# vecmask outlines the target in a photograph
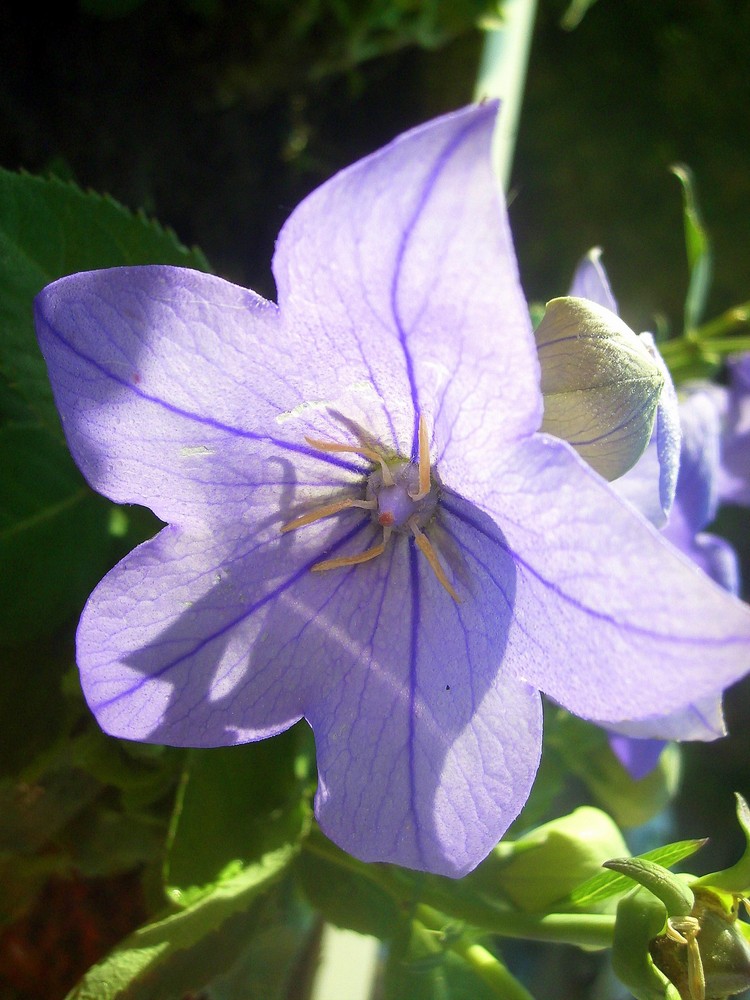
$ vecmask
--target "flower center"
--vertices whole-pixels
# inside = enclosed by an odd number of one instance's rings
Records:
[[[412,463],[401,462],[388,465],[392,481],[388,483],[384,482],[383,471],[379,469],[370,474],[367,481],[366,499],[375,503],[372,516],[383,527],[390,526],[393,530],[405,533],[410,532],[412,523],[416,523],[418,527],[423,528],[432,520],[438,506],[437,487],[430,481],[428,494],[417,499],[419,492],[419,466]]]
[[[283,524],[280,529],[283,533],[303,527],[321,519],[352,508],[359,508],[370,513],[371,518],[383,529],[383,537],[379,544],[354,555],[322,560],[310,568],[317,572],[355,565],[369,561],[383,554],[393,532],[411,535],[441,584],[457,603],[461,600],[449,581],[437,552],[423,530],[433,521],[438,507],[438,489],[431,475],[428,434],[424,418],[420,415],[418,428],[419,454],[417,463],[397,459],[389,461],[375,449],[328,442],[307,438],[308,444],[324,452],[359,454],[371,460],[377,467],[367,477],[364,499],[350,496],[322,505]]]

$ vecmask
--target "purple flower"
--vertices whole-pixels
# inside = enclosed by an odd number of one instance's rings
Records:
[[[633,469],[613,484],[615,490],[630,501],[655,525],[661,527],[664,537],[684,553],[712,579],[732,594],[739,594],[739,573],[736,553],[724,539],[703,531],[715,518],[718,504],[720,420],[716,387],[695,388],[679,404],[671,379],[667,374],[665,399],[662,404],[662,446],[659,445],[659,415],[650,446]],[[666,740],[713,740],[726,734],[720,695],[701,699],[677,712],[635,722],[622,722],[610,727],[610,747],[635,780],[645,777],[656,765]],[[597,303],[617,308],[606,274],[600,262],[600,252],[597,247],[579,263],[572,287],[584,289]],[[649,334],[641,334],[648,338],[655,358],[661,358]]]
[[[104,730],[125,738],[194,746],[224,745],[271,736],[305,716],[315,732],[319,777],[315,809],[322,828],[345,849],[365,860],[383,860],[455,876],[470,871],[495,844],[526,800],[538,763],[541,739],[540,688],[572,712],[605,721],[675,710],[689,697],[710,696],[750,667],[750,612],[686,562],[561,441],[537,433],[543,410],[534,341],[489,157],[496,107],[486,104],[435,120],[339,174],[304,200],[281,230],[274,258],[278,305],[212,276],[170,267],[126,268],[73,275],[46,288],[35,303],[38,332],[71,451],[92,486],[116,502],[146,504],[168,525],[108,573],[85,606],[76,641],[84,693]]]
[[[715,398],[720,408],[722,420],[721,453],[718,487],[720,498],[723,502],[750,507],[750,352],[734,359],[729,366],[729,388],[721,390]]]

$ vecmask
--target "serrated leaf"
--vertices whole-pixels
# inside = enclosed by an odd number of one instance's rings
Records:
[[[109,956],[92,968],[69,994],[67,1000],[121,1000],[145,996],[143,990],[178,953],[189,951],[228,923],[232,917],[246,912],[256,899],[277,880],[294,857],[295,847],[288,846],[267,855],[255,864],[218,883],[191,905],[139,929],[123,941]]]
[[[85,192],[67,182],[0,170],[0,372],[42,422],[57,430],[58,424],[44,363],[37,347],[32,318],[32,300],[43,286],[63,275],[79,271],[130,264],[163,263],[209,270],[201,252],[185,249],[173,234],[139,214],[134,214],[110,198]]]
[[[694,329],[699,323],[705,307],[710,285],[712,265],[712,256],[710,242],[699,211],[692,172],[683,164],[675,164],[670,168],[681,184],[683,197],[683,215],[686,247],[689,275],[689,281],[684,310],[685,332]]]
[[[301,979],[300,964],[313,927],[313,916],[295,894],[288,880],[281,879],[243,909],[233,914],[216,930],[202,937],[190,947],[173,952],[153,970],[129,984],[117,1000],[185,1000],[199,997],[203,1000],[288,1000]]]
[[[587,907],[632,889],[631,879],[612,870],[605,870],[582,883],[570,895],[569,902],[579,907]],[[698,851],[706,842],[705,840],[685,840],[660,847],[638,856],[642,860],[650,861],[669,868]]]

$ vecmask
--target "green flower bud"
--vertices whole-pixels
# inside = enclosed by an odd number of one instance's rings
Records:
[[[541,385],[544,401],[544,415],[541,430],[567,441],[600,474],[611,481],[626,473],[643,453],[651,437],[658,402],[664,383],[664,375],[642,341],[615,313],[589,300],[575,297],[562,297],[549,301],[543,320],[536,329],[535,336],[541,368]]]
[[[600,870],[603,861],[626,846],[619,829],[607,814],[596,808],[584,806],[576,809],[572,813],[544,824],[530,831],[511,844],[501,843],[491,875],[495,891],[499,891],[521,909],[526,911],[541,912],[568,896],[575,887]],[[490,876],[490,870],[485,868],[485,879]]]
[[[623,984],[629,988],[636,1000],[680,1000],[680,995],[668,978],[656,965],[650,953],[651,942],[664,931],[667,916],[664,904],[645,888],[641,887],[622,897],[618,904],[612,951],[612,962],[614,971]]]

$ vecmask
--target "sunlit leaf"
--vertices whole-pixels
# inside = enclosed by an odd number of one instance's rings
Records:
[[[277,880],[294,857],[294,847],[285,847],[266,856],[255,864],[217,883],[194,903],[141,928],[128,937],[107,957],[91,969],[69,995],[70,1000],[114,1000],[124,998],[168,997],[169,976],[163,981],[161,975],[178,953],[197,948],[202,950],[201,982],[195,984],[198,988],[202,987],[214,971],[206,966],[206,956],[216,955],[219,949],[228,947],[228,940],[246,941],[247,929],[243,915],[252,921],[252,916],[248,912],[254,901]],[[208,948],[202,948],[208,939]]]
[[[271,740],[227,748],[195,750],[189,753],[174,813],[165,869],[165,880],[170,896],[184,901],[200,893],[231,865],[243,867],[270,851],[298,840],[310,819],[310,808],[304,796],[306,785],[305,762],[299,767],[300,738],[305,732],[298,727]]]
[[[569,902],[580,907],[587,907],[618,894],[629,891],[632,887],[632,880],[612,870],[605,870],[588,879],[576,888],[569,897]],[[637,856],[642,860],[653,862],[669,868],[698,851],[705,844],[705,840],[685,840],[666,845]]]

